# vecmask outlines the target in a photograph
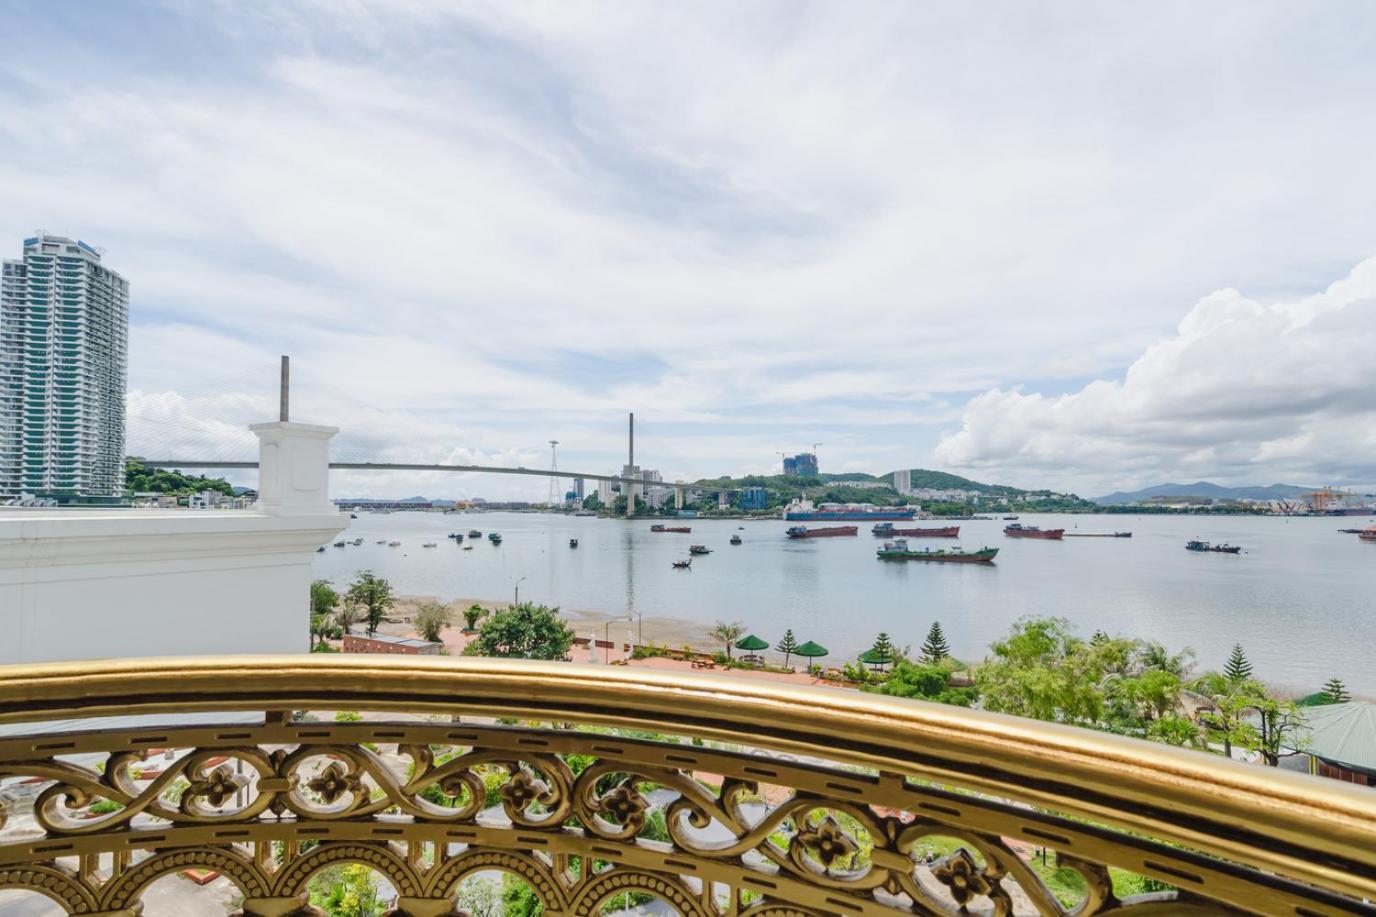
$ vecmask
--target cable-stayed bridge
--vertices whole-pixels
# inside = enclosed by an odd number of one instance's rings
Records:
[[[688,490],[717,495],[719,505],[726,505],[730,494],[738,489],[707,483],[672,482],[646,479],[635,462],[635,418],[633,413],[628,416],[627,439],[627,460],[622,474],[603,474],[559,469],[553,460],[551,469],[524,466],[364,460],[372,450],[359,455],[357,449],[345,449],[345,458],[356,459],[329,462],[330,469],[356,471],[394,471],[498,474],[588,480],[622,485],[622,492],[628,496],[626,514],[633,515],[637,497],[648,487],[673,489],[676,506],[682,507]],[[139,459],[145,466],[170,469],[205,469],[224,470],[257,468],[259,462],[242,457],[193,457],[194,452],[206,449],[205,441],[198,437],[187,437],[187,424],[173,421],[155,421],[157,451],[187,451],[193,454]],[[289,359],[283,356],[279,392],[279,420],[289,420],[291,391]],[[222,427],[239,427],[227,416],[205,417],[206,423]]]

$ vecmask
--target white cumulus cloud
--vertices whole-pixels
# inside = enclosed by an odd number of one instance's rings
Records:
[[[1148,347],[1118,380],[1096,380],[1073,392],[1054,396],[999,387],[972,398],[964,410],[961,429],[940,439],[935,455],[944,465],[981,470],[990,476],[1056,481],[1085,490],[1203,477],[1225,481],[1284,480],[1305,483],[1376,481],[1376,258],[1371,258],[1319,294],[1264,303],[1227,288],[1203,297],[1181,320],[1174,334]]]

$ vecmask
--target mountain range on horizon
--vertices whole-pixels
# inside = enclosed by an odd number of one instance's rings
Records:
[[[1140,502],[1148,499],[1166,497],[1226,499],[1245,499],[1276,500],[1298,497],[1311,492],[1315,488],[1284,484],[1275,484],[1263,486],[1224,486],[1205,481],[1190,483],[1165,483],[1131,491],[1120,491],[1089,499],[1098,504],[1119,504]]]

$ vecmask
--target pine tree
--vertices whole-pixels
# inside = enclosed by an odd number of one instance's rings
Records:
[[[1326,697],[1328,702],[1333,704],[1346,703],[1350,700],[1350,696],[1343,682],[1339,679],[1335,677],[1329,680],[1325,685],[1322,693]]]
[[[935,664],[944,658],[950,655],[950,649],[939,621],[934,621],[931,626],[922,649],[922,655],[923,661],[929,664]]]
[[[785,655],[785,667],[788,667],[791,654],[795,652],[799,645],[791,629],[787,629],[783,637],[776,646],[775,649]]]
[[[1231,683],[1239,683],[1252,678],[1252,665],[1245,655],[1240,644],[1235,644],[1223,671]]]
[[[880,632],[870,652],[877,661],[877,664],[887,664],[895,661],[897,656],[896,649],[886,632]]]

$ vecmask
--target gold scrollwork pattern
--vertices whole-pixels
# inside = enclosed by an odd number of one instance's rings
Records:
[[[286,900],[307,892],[313,876],[334,865],[359,862],[382,875],[402,898],[452,899],[467,877],[495,869],[527,883],[550,915],[595,914],[619,895],[655,897],[687,917],[814,917],[825,914],[1033,913],[1063,917],[1176,908],[1221,914],[1279,901],[1287,913],[1330,914],[1373,911],[1361,902],[1173,847],[983,795],[828,763],[821,758],[802,761],[723,747],[566,729],[424,722],[298,724],[270,717],[261,725],[238,728],[180,727],[159,732],[157,747],[135,748],[137,733],[93,732],[80,738],[85,756],[32,755],[38,741],[0,740],[0,781],[36,786],[30,819],[9,801],[7,824],[0,821],[0,887],[36,890],[75,915],[131,907],[160,876],[188,869],[210,870],[229,879],[246,899]],[[1134,895],[1114,892],[1129,874],[1138,879]]]

